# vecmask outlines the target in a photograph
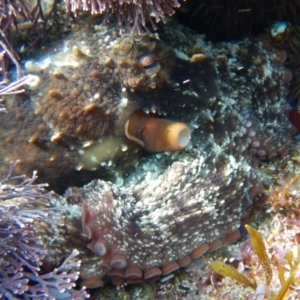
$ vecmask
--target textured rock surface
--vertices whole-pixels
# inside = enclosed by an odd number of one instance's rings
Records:
[[[291,128],[284,114],[286,91],[285,82],[285,71],[277,52],[266,51],[261,41],[244,40],[234,43],[222,43],[214,45],[205,42],[204,38],[172,22],[158,36],[135,41],[130,37],[118,38],[113,30],[84,27],[65,40],[63,46],[53,48],[51,55],[38,62],[27,62],[27,69],[33,76],[26,93],[20,98],[6,98],[8,115],[1,119],[2,134],[0,144],[2,162],[19,158],[22,163],[20,168],[28,173],[34,169],[38,170],[41,180],[47,181],[59,191],[69,185],[84,182],[94,177],[105,177],[107,172],[118,172],[120,179],[116,184],[103,181],[92,182],[83,189],[83,232],[92,240],[88,247],[102,257],[95,282],[89,281],[96,269],[82,263],[85,284],[92,286],[100,283],[99,277],[107,273],[118,283],[148,279],[171,272],[206,251],[215,249],[237,237],[237,231],[254,195],[261,191],[261,175],[253,166],[259,160],[286,153],[290,140]],[[187,123],[192,131],[192,138],[189,146],[183,151],[148,155],[138,160],[140,152],[139,147],[125,137],[124,126],[131,113],[139,108],[151,113]],[[140,65],[140,58],[149,53],[158,58],[150,69],[160,66],[154,75]],[[101,160],[96,157],[96,152],[106,152],[101,147],[113,139],[113,154]],[[98,150],[91,152],[94,145],[100,145]],[[86,163],[86,158],[96,164]],[[127,176],[135,168],[134,172]]]

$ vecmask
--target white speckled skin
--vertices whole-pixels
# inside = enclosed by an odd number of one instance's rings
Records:
[[[83,189],[85,196],[83,214],[83,225],[84,231],[92,241],[89,246],[97,254],[97,246],[101,245],[101,264],[104,272],[111,276],[116,284],[138,280],[139,276],[146,279],[170,272],[181,266],[181,259],[187,261],[202,251],[213,250],[230,240],[236,234],[247,207],[251,204],[253,196],[261,192],[263,179],[253,163],[287,151],[290,141],[291,127],[284,113],[286,90],[284,79],[285,70],[274,53],[265,50],[262,42],[247,39],[237,43],[222,43],[215,45],[204,42],[203,37],[192,34],[178,25],[177,30],[182,30],[186,36],[172,35],[174,28],[167,27],[159,36],[176,49],[177,59],[170,85],[145,93],[137,91],[129,95],[150,110],[153,105],[166,114],[168,118],[181,120],[187,123],[193,131],[190,145],[184,150],[179,152],[153,155],[143,158],[134,172],[125,179],[122,187],[103,181],[92,182]],[[190,49],[205,54],[206,58],[198,62],[189,58]],[[114,268],[113,263],[115,257],[119,258],[120,268]],[[129,276],[135,269],[135,276]]]
[[[285,151],[289,145],[291,127],[284,113],[284,106],[286,98],[285,71],[275,53],[265,50],[261,41],[246,39],[239,42],[214,44],[205,41],[203,36],[194,33],[175,23],[165,25],[158,37],[145,37],[139,42],[130,37],[116,38],[114,31],[90,27],[78,28],[74,35],[65,39],[64,46],[49,50],[52,63],[44,69],[29,67],[33,74],[43,78],[38,90],[34,85],[27,91],[25,99],[6,106],[11,113],[1,119],[1,130],[9,128],[9,122],[16,110],[22,116],[12,118],[13,129],[6,131],[0,141],[0,153],[3,160],[21,158],[20,172],[38,169],[42,181],[47,181],[59,190],[95,178],[103,178],[103,172],[108,170],[121,179],[118,184],[100,180],[92,182],[83,189],[83,231],[89,239],[89,248],[99,254],[102,271],[89,256],[82,256],[82,278],[87,286],[100,285],[101,277],[108,273],[117,284],[136,280],[147,279],[171,272],[182,266],[202,251],[212,250],[233,239],[231,235],[237,232],[242,218],[254,195],[261,191],[261,174],[253,166],[253,159],[267,159]],[[191,143],[182,151],[172,153],[148,154],[140,159],[140,147],[125,138],[124,126],[130,115],[137,108],[164,118],[187,123],[191,130]],[[87,148],[103,141],[111,136],[119,142],[119,151],[107,161],[101,161],[86,175],[80,159]],[[139,67],[139,58],[148,51],[155,54],[160,65],[157,74],[150,76]],[[66,247],[71,247],[74,236],[66,235],[61,243]],[[96,281],[88,281],[98,271]],[[81,229],[69,224],[76,231],[81,235]],[[27,123],[23,123],[24,112],[29,112],[26,116]],[[94,162],[98,158],[91,153],[91,158]],[[22,104],[14,109],[15,103]]]

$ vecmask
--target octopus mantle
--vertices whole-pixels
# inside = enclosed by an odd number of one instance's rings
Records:
[[[101,285],[101,278],[106,274],[110,275],[116,284],[156,278],[186,265],[193,259],[237,238],[241,220],[253,198],[261,189],[261,174],[252,166],[259,160],[286,153],[290,140],[291,127],[284,113],[286,97],[285,77],[286,72],[277,51],[266,50],[262,41],[246,39],[238,42],[213,44],[206,42],[204,38],[177,24],[168,24],[154,37],[143,37],[139,42],[129,36],[121,37],[110,27],[84,26],[76,30],[59,45],[48,50],[48,54],[35,61],[29,61],[24,65],[31,75],[24,95],[5,97],[8,114],[1,118],[1,164],[20,158],[20,173],[37,170],[41,181],[49,182],[51,188],[62,191],[69,186],[82,184],[96,178],[103,179],[91,182],[80,191],[73,189],[68,192],[69,199],[82,199],[82,216],[83,232],[90,241],[87,250],[99,256],[100,266],[91,268],[83,257],[82,271],[83,283],[90,287]],[[183,151],[142,155],[143,149],[125,136],[125,125],[131,114],[139,109],[159,117],[187,123],[193,133],[190,143]]]

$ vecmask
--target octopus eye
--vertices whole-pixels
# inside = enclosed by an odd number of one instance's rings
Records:
[[[140,68],[149,76],[154,76],[158,73],[161,68],[161,66],[157,57],[152,53],[148,53],[141,56],[141,57],[139,61]]]

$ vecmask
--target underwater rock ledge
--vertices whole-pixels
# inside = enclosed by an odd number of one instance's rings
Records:
[[[213,44],[205,41],[203,37],[173,22],[167,24],[153,37],[144,37],[138,41],[129,36],[120,37],[112,27],[83,26],[62,41],[61,45],[49,49],[49,54],[37,60],[28,61],[24,66],[31,76],[24,94],[4,97],[8,113],[1,118],[0,158],[2,167],[8,161],[20,159],[19,173],[38,171],[40,181],[48,182],[53,189],[60,192],[72,185],[77,186],[97,178],[106,179],[93,181],[81,190],[74,189],[68,192],[68,197],[82,202],[83,237],[78,225],[80,205],[63,205],[61,209],[68,215],[65,228],[71,233],[61,235],[52,251],[54,257],[60,257],[65,250],[74,248],[74,239],[82,240],[81,255],[81,282],[88,287],[101,286],[103,277],[108,274],[116,284],[154,279],[174,271],[200,256],[238,238],[238,228],[254,196],[261,192],[263,178],[256,166],[257,162],[287,153],[292,129],[284,113],[287,92],[285,80],[286,71],[278,52],[266,48],[263,41],[246,39],[238,42]],[[191,141],[183,151],[143,155],[141,145],[127,138],[125,126],[131,115],[139,110],[163,119],[184,122],[191,129]],[[76,222],[71,217],[76,206]],[[105,180],[119,178],[113,183]],[[141,135],[147,144],[148,136]]]

